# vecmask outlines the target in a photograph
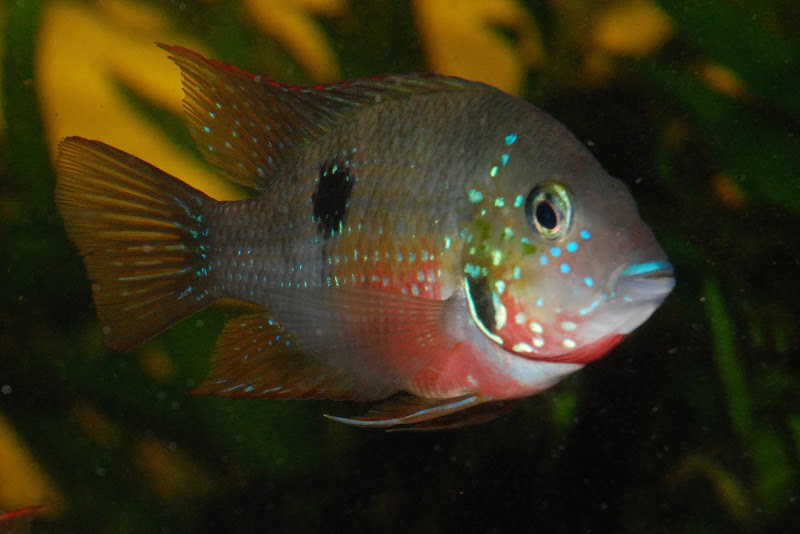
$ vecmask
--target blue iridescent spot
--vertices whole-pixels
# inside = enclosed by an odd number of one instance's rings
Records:
[[[651,261],[628,266],[619,276],[638,276],[661,270],[669,269],[672,266],[666,261]]]
[[[473,203],[477,203],[481,201],[483,197],[482,193],[481,192],[476,190],[477,189],[472,189],[469,193],[469,200]]]
[[[591,238],[591,235],[589,231],[587,230],[582,230],[580,234],[581,238],[587,240]]]
[[[592,287],[594,284],[594,282],[592,278],[590,277],[586,277],[584,280],[585,284],[589,287]]]
[[[205,125],[204,130],[205,132],[210,133],[210,127],[206,126]]]
[[[505,137],[505,145],[510,146],[517,141],[517,135],[516,133],[512,133]]]
[[[506,166],[508,162],[510,157],[509,154],[505,153],[501,155],[501,164],[502,166]]]
[[[537,306],[542,307],[543,305],[543,297],[539,297],[536,302]]]
[[[543,255],[541,256],[540,257],[540,261],[541,265],[545,265],[548,263],[548,259],[547,256]]]
[[[561,264],[560,269],[561,272],[565,274],[569,273],[570,272],[570,268],[569,264]]]
[[[524,199],[523,195],[518,195],[515,200],[514,205],[515,208],[517,208],[521,207],[524,200]]]
[[[550,251],[551,255],[554,257],[559,257],[561,254],[561,249],[558,247],[553,247]]]
[[[572,253],[577,251],[578,249],[578,244],[575,242],[569,242],[566,247],[568,251]]]

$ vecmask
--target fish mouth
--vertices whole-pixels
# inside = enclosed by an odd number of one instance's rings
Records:
[[[675,285],[674,270],[673,266],[666,260],[657,260],[627,265],[620,270],[616,283],[616,291],[618,296],[627,302],[639,303],[656,301],[660,302],[671,292]]]
[[[661,304],[675,286],[674,268],[667,260],[653,260],[644,262],[624,265],[618,269],[612,292],[609,295],[609,303],[619,323],[615,331],[620,334],[628,334],[648,318]]]

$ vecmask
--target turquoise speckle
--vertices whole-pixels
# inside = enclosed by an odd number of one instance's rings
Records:
[[[210,127],[206,126],[205,125],[204,130],[205,132],[210,133]]]
[[[509,154],[505,153],[501,155],[501,164],[502,166],[506,166],[508,162],[510,157]]]
[[[497,166],[493,166],[490,171],[490,175],[491,177],[495,177],[496,176],[498,171],[498,167]]]
[[[521,277],[521,269],[519,266],[515,266],[512,271],[512,275],[515,280],[519,280]]]
[[[566,247],[568,251],[572,253],[577,251],[578,249],[578,244],[575,242],[569,242]]]
[[[505,292],[506,286],[505,282],[503,280],[499,280],[495,282],[495,286],[497,290],[497,293],[501,295]]]
[[[589,287],[593,287],[594,283],[593,279],[590,277],[586,277],[584,280],[585,284]]]
[[[480,202],[483,198],[483,196],[481,192],[476,190],[477,189],[473,189],[468,193],[470,202],[475,203],[476,203]]]
[[[554,257],[559,257],[561,254],[561,249],[558,247],[553,247],[550,251],[551,255]]]
[[[540,264],[543,265],[547,265],[548,261],[548,260],[547,256],[543,255],[541,256],[540,257]]]
[[[541,297],[539,297],[536,302],[537,306],[542,307],[543,305],[543,298]]]
[[[591,235],[589,231],[587,230],[582,230],[580,234],[581,238],[587,240],[591,238]]]
[[[510,146],[516,142],[517,138],[517,134],[516,133],[512,133],[505,137],[505,145]]]
[[[560,271],[564,274],[566,274],[570,272],[570,268],[569,264],[563,263],[565,264],[561,264],[560,269]]]
[[[514,205],[515,208],[517,208],[521,207],[524,200],[524,199],[523,195],[518,195],[515,200]]]
[[[494,202],[494,205],[498,207],[504,207],[505,204],[504,199],[503,197],[497,197]]]

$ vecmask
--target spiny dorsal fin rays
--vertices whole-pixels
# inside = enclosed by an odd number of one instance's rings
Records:
[[[451,77],[421,74],[388,75],[310,87],[283,84],[272,79],[251,74],[238,68],[178,46],[158,44],[171,54],[170,58],[178,65],[183,73],[186,111],[191,131],[203,154],[231,180],[263,191],[277,170],[296,157],[297,151],[328,131],[333,124],[357,108],[411,95],[441,91],[460,91],[474,89],[483,85]]]

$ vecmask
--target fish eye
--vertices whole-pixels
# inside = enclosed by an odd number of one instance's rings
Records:
[[[570,228],[572,216],[572,209],[569,195],[565,188],[559,184],[552,182],[547,182],[534,187],[529,194],[525,203],[525,214],[528,224],[539,234],[546,239],[555,240],[563,236]]]

